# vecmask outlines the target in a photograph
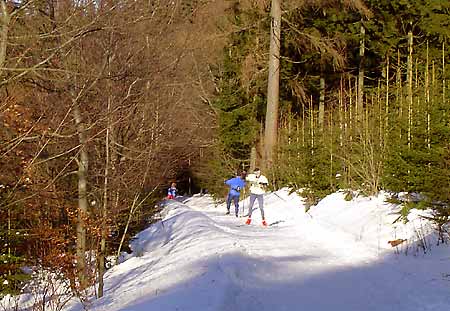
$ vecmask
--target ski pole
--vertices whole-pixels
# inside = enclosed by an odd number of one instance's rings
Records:
[[[272,194],[276,195],[277,197],[286,202],[288,202],[286,200],[279,196],[276,192],[272,192]]]
[[[245,204],[244,206],[245,198],[245,188],[243,189],[243,193],[242,208],[242,212],[241,216],[244,216],[245,210]]]

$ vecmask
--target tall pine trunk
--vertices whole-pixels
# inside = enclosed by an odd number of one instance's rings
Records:
[[[446,71],[445,52],[445,40],[442,44],[442,103],[446,102],[445,101],[446,89],[446,81],[445,77]]]
[[[363,120],[364,116],[363,107],[364,85],[364,65],[365,43],[365,29],[363,25],[361,23],[360,34],[360,41],[359,58],[360,56],[359,65],[358,83],[357,88],[357,117],[359,121]]]
[[[280,47],[281,25],[281,13],[280,0],[272,0],[271,9],[271,25],[270,44],[269,67],[268,85],[267,106],[265,124],[265,135],[263,152],[264,162],[264,167],[268,169],[272,168],[276,143],[277,141],[277,125],[278,117],[279,95],[279,81]]]
[[[384,129],[383,148],[386,149],[388,145],[387,139],[388,135],[389,117],[389,88],[390,60],[389,55],[387,55],[386,58],[386,88],[385,93],[386,91],[385,102],[385,116]]]
[[[426,140],[428,149],[430,149],[430,119],[430,83],[429,62],[429,44],[427,40],[426,54],[426,58],[425,79],[425,92],[426,112],[426,119],[427,124],[426,135]]]
[[[413,61],[412,59],[413,39],[413,35],[411,31],[409,31],[408,34],[408,48],[407,71],[407,91],[408,113],[408,125],[407,134],[408,148],[412,147],[411,146],[412,115],[413,97],[412,91],[413,87],[413,70],[412,65]]]
[[[257,150],[255,146],[254,145],[251,149],[250,160],[250,172],[252,172],[254,171],[256,167],[257,155]]]
[[[325,79],[322,75],[320,78],[320,89],[319,108],[319,118],[318,116],[319,130],[322,131],[323,131],[324,127],[325,109]]]

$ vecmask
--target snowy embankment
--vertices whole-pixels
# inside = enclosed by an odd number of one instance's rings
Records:
[[[163,220],[137,235],[132,245],[134,253],[121,264],[110,269],[106,275],[105,296],[88,306],[89,310],[172,311],[232,310],[261,311],[287,310],[380,311],[450,310],[450,252],[448,246],[435,247],[436,238],[431,232],[430,225],[422,220],[414,212],[409,223],[394,222],[398,217],[398,208],[384,202],[384,197],[359,198],[346,202],[342,193],[330,195],[306,213],[301,199],[297,195],[282,190],[265,196],[267,228],[262,227],[259,211],[254,211],[253,222],[250,226],[244,225],[245,218],[224,215],[225,205],[215,206],[209,196],[195,196],[182,202],[170,201],[166,207]],[[425,240],[432,248],[425,254],[418,251],[423,240],[421,234],[426,234]],[[388,241],[401,238],[407,240],[394,249],[389,245]],[[82,310],[80,305],[72,305],[66,310]],[[247,208],[248,199],[240,204]]]

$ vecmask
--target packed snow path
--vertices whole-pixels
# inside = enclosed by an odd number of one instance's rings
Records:
[[[226,310],[265,311],[284,310],[383,311],[450,310],[450,283],[446,273],[450,271],[448,247],[433,248],[431,255],[419,253],[417,243],[409,242],[397,248],[397,252],[386,243],[388,239],[408,235],[409,241],[414,237],[403,224],[393,228],[392,223],[398,216],[393,207],[376,198],[348,206],[340,194],[330,197],[309,213],[305,213],[301,200],[285,191],[266,196],[266,217],[270,226],[262,227],[258,208],[254,212],[251,226],[244,225],[245,219],[225,215],[225,205],[215,206],[210,197],[193,197],[181,202],[174,201],[168,204],[164,220],[141,232],[133,243],[134,256],[107,272],[105,296],[89,307],[95,310],[172,311],[217,311]]]

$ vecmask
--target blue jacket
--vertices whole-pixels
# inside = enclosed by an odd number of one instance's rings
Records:
[[[234,177],[236,178],[227,179],[229,180],[225,181],[225,185],[226,184],[231,187],[230,188],[229,194],[233,196],[239,196],[240,194],[241,188],[242,190],[245,186],[245,181],[243,180],[239,177]]]
[[[175,187],[171,187],[169,188],[168,189],[168,195],[173,195],[171,196],[176,197],[176,195],[177,189]]]

